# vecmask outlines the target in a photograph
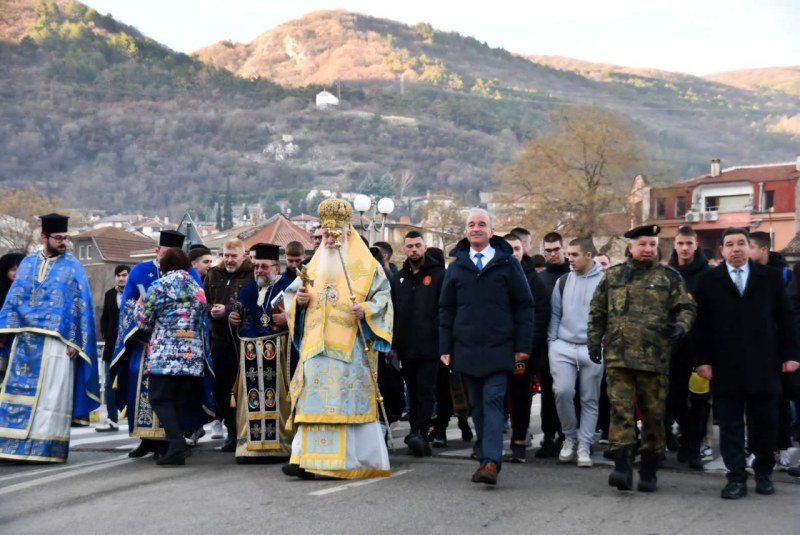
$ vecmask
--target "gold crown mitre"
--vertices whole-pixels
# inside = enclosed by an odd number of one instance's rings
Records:
[[[352,215],[352,207],[348,201],[341,199],[326,199],[319,204],[318,211],[318,215],[320,219],[320,223],[322,228],[332,229],[337,228],[341,228],[350,223]]]

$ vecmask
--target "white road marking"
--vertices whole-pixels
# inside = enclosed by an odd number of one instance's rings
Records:
[[[350,488],[357,487],[382,481],[390,478],[372,478],[353,482],[337,486],[316,491],[308,493],[312,496],[322,496],[344,490]],[[405,469],[407,470],[402,470],[392,473],[391,478],[397,477],[413,471],[412,469]]]
[[[134,441],[139,440],[134,437],[130,437],[126,434],[118,434],[120,435],[106,436],[97,436],[90,438],[79,439],[70,441],[70,448],[78,447],[84,445],[108,442],[116,442],[125,440],[130,441]]]
[[[13,479],[21,477],[28,477],[39,474],[52,474],[56,471],[61,473],[50,475],[32,480],[0,488],[0,496],[29,488],[46,484],[78,475],[86,474],[133,461],[126,455],[110,459],[80,463],[75,465],[10,475],[0,479],[0,483]]]

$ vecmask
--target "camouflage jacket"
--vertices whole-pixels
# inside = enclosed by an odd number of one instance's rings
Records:
[[[603,345],[603,355],[607,368],[622,368],[667,374],[669,370],[671,347],[668,324],[677,323],[683,327],[684,333],[688,334],[695,320],[697,308],[680,274],[672,268],[655,263],[645,262],[630,259],[626,262],[609,268],[596,290],[591,303],[588,332],[588,347]]]

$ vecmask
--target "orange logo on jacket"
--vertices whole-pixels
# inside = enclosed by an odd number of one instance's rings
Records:
[[[429,275],[428,275],[423,278],[422,283],[425,286],[429,286],[432,282],[432,277]]]

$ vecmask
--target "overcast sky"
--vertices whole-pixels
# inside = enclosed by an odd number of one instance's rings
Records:
[[[800,65],[800,0],[547,0],[436,1],[405,0],[393,2],[381,0],[85,0],[86,4],[125,23],[132,25],[148,36],[178,51],[189,52],[221,40],[248,42],[267,30],[312,11],[339,8],[407,23],[428,22],[439,30],[457,32],[517,53],[559,55],[585,60],[634,67],[649,67],[700,75],[756,67]]]

